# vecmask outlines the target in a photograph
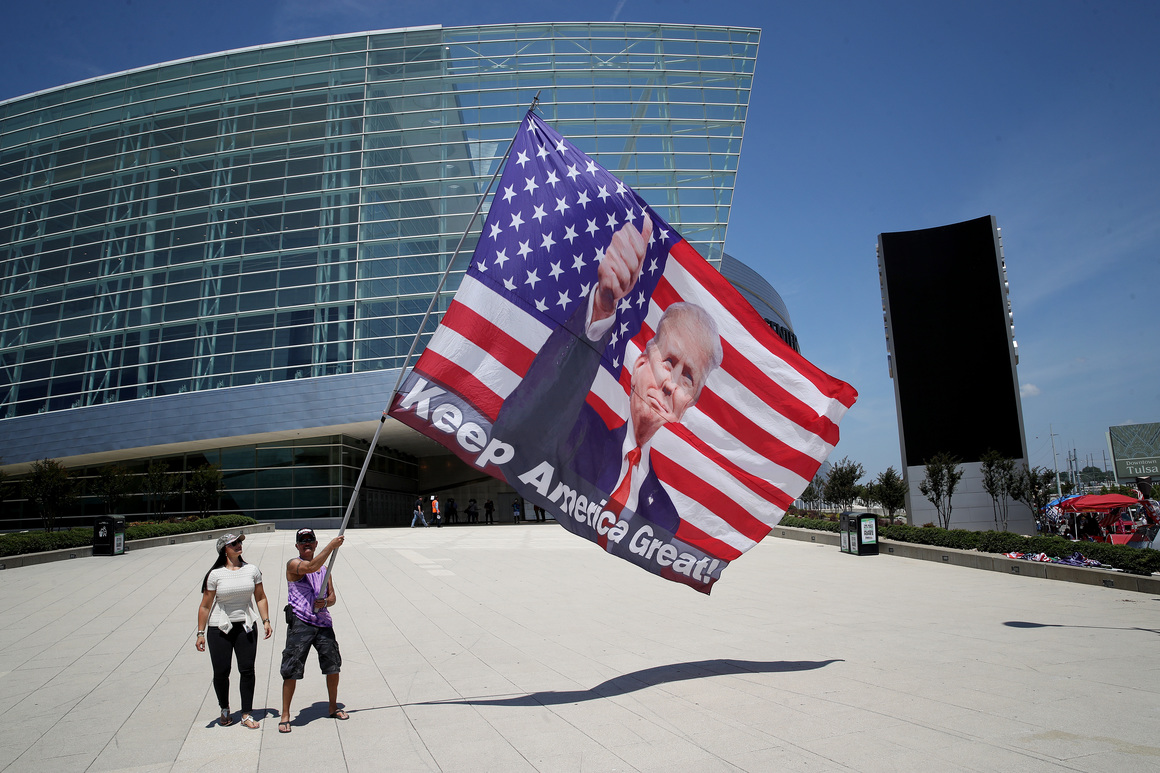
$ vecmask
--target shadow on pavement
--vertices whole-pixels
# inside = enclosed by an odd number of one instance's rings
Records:
[[[290,722],[291,726],[301,726],[318,719],[330,719],[329,714],[329,701],[317,701],[299,710],[296,714],[292,714]],[[345,705],[341,700],[336,704],[341,709],[350,712],[354,710],[346,709]]]
[[[1085,628],[1111,630],[1142,631],[1156,634],[1160,634],[1160,630],[1137,627],[1092,626],[1084,625],[1052,624],[1038,623],[1023,621],[1007,621],[1003,624],[1008,627],[1025,629],[1038,628]]]
[[[558,705],[619,696],[657,685],[695,679],[726,675],[793,672],[817,669],[842,660],[836,659],[820,661],[750,661],[726,659],[715,659],[653,667],[616,677],[587,690],[545,691],[507,697],[482,697],[422,702],[408,705],[441,705],[448,704],[504,706],[517,706]]]

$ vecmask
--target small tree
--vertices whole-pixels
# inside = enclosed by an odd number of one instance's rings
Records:
[[[210,510],[216,507],[223,480],[223,473],[219,467],[211,465],[203,465],[195,469],[192,474],[188,490],[199,513],[204,518]]]
[[[180,474],[171,473],[167,464],[153,460],[148,466],[142,482],[141,490],[148,500],[150,511],[156,519],[160,520],[168,503],[182,488],[182,480]]]
[[[953,492],[964,472],[957,458],[942,451],[934,455],[925,465],[925,478],[919,485],[919,490],[935,506],[941,528],[950,528]]]
[[[24,481],[24,493],[27,499],[34,504],[44,523],[44,530],[48,532],[56,530],[57,519],[68,511],[76,503],[76,483],[65,466],[57,460],[43,459],[33,463],[29,475]]]
[[[888,521],[892,523],[896,512],[905,506],[906,488],[905,482],[891,465],[877,476],[876,482],[871,485],[874,500],[885,510]]]
[[[106,514],[111,515],[125,502],[133,491],[134,480],[124,468],[115,465],[101,469],[96,484],[96,492],[104,505]]]
[[[1025,464],[1015,472],[1013,489],[1011,495],[1015,499],[1027,505],[1031,510],[1033,517],[1037,517],[1051,498],[1054,485],[1054,473],[1050,470],[1036,466],[1030,467]]]
[[[825,484],[825,498],[832,503],[836,504],[841,511],[847,511],[852,509],[854,501],[861,494],[858,482],[865,474],[863,466],[845,457],[831,468]]]
[[[1012,487],[1015,483],[1015,461],[992,449],[983,454],[981,461],[982,483],[984,490],[992,497],[995,527],[996,531],[1007,531],[1009,519],[1009,506]]]

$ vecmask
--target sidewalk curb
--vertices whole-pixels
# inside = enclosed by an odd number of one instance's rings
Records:
[[[880,554],[930,561],[1027,577],[1032,577],[1100,586],[1160,596],[1160,577],[1137,575],[1097,568],[1081,567],[1008,558],[1002,555],[879,539]],[[838,546],[840,538],[837,533],[790,527],[777,526],[770,532],[773,536],[800,541],[809,541],[827,545]]]
[[[129,541],[125,542],[126,552],[170,545],[209,540],[216,540],[218,536],[232,532],[247,534],[270,532],[275,530],[273,523],[260,523],[255,525],[185,533]],[[64,560],[93,557],[92,545],[80,547],[0,557],[0,570],[3,570]],[[103,558],[112,556],[97,556]]]

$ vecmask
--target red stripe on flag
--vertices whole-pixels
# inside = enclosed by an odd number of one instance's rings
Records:
[[[587,394],[585,402],[594,409],[609,429],[617,428],[625,423],[625,419],[616,414],[601,398],[591,391]]]
[[[470,372],[428,348],[423,354],[421,361],[416,366],[416,370],[426,374],[432,379],[443,386],[454,385],[453,390],[482,412],[494,423],[504,400]]]
[[[724,354],[723,367],[740,382],[746,386],[769,407],[820,438],[829,445],[834,446],[839,442],[839,429],[827,416],[820,416],[774,381],[770,380],[752,361],[745,357],[727,341],[722,340]]]
[[[442,324],[457,332],[483,349],[492,357],[522,378],[530,367],[536,353],[490,321],[463,303],[453,300],[443,318]]]
[[[650,453],[650,466],[655,469],[659,478],[666,481],[674,481],[679,480],[681,485],[675,486],[681,493],[704,506],[740,534],[753,542],[759,542],[770,530],[771,526],[754,517],[732,498],[696,475],[686,470],[677,463],[654,448]],[[715,537],[706,538],[718,542]]]
[[[856,402],[857,392],[853,387],[826,374],[796,352],[778,337],[750,305],[746,304],[734,310],[734,316],[754,338],[785,359],[805,378],[815,385],[820,392],[836,400],[849,409]],[[722,301],[735,295],[737,290],[683,239],[670,249],[670,257],[675,259],[685,271],[717,298]]]
[[[631,394],[631,389],[632,367],[626,363],[620,370],[618,378],[618,382],[627,394]]]
[[[670,423],[666,425],[667,429],[679,437],[693,449],[717,465],[744,485],[751,491],[777,508],[785,512],[795,499],[768,481],[745,470],[697,437],[684,425]],[[672,487],[682,490],[681,479],[663,481]],[[820,463],[815,462],[815,472]],[[812,479],[813,473],[806,478]]]
[[[697,408],[726,432],[774,463],[791,471],[807,481],[811,480],[821,462],[790,446],[774,435],[769,433],[708,388],[703,388],[696,404]]]
[[[682,519],[679,523],[675,536],[687,544],[697,548],[713,557],[730,561],[734,560],[742,555],[742,551],[709,535]]]

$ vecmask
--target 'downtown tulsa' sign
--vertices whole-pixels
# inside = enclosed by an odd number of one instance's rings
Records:
[[[1123,479],[1160,474],[1160,422],[1147,424],[1123,425],[1110,427],[1108,435],[1114,461],[1117,478]]]

